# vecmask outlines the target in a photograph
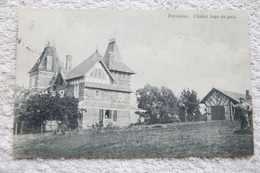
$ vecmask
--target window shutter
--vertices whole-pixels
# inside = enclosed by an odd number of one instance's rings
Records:
[[[79,97],[79,85],[74,85],[74,97],[77,98]]]
[[[117,122],[117,110],[114,110],[113,113],[113,121],[116,122]]]

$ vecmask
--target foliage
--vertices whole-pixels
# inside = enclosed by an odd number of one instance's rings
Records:
[[[15,88],[15,104],[18,104],[25,101],[27,99],[31,92],[30,90],[23,87],[17,85]]]
[[[55,97],[57,101],[55,105],[56,106],[56,110],[60,113],[56,115],[56,116],[60,117],[62,122],[66,123],[68,128],[72,129],[72,130],[77,128],[78,126],[78,119],[81,119],[82,116],[83,115],[78,112],[78,99],[77,99],[73,97],[64,97],[60,98],[60,97],[57,93]]]
[[[26,128],[24,128],[28,126],[24,126],[24,124],[25,120],[27,123],[27,118],[24,116],[26,112],[26,101],[31,93],[31,91],[30,90],[20,86],[16,86],[15,88],[15,92],[14,111],[14,133],[22,133],[21,129],[23,128],[23,131],[26,131]],[[23,122],[24,123],[17,123],[19,122]]]
[[[139,89],[136,91],[138,106],[138,108],[145,110],[145,112],[139,112],[139,115],[142,116],[152,124],[159,123],[166,123],[173,122],[172,116],[177,114],[177,98],[169,88],[163,86],[160,88],[152,86],[151,86],[147,84],[144,88]]]
[[[179,114],[180,118],[182,121],[186,121],[185,117],[187,113],[187,121],[195,121],[194,114],[195,114],[195,110],[199,108],[199,101],[197,97],[197,92],[193,91],[195,90],[184,89],[181,93],[181,97],[180,95],[178,102]]]
[[[80,115],[78,111],[78,99],[74,98],[67,97],[63,97],[61,98],[59,94],[54,92],[50,90],[49,90],[45,93],[38,93],[30,94],[27,98],[23,99],[23,105],[27,108],[19,112],[20,116],[20,121],[26,122],[25,123],[25,127],[23,128],[31,129],[30,132],[36,132],[43,131],[44,124],[45,124],[47,120],[54,120],[61,121],[62,124],[66,124],[67,128],[74,129],[78,127],[78,119]]]
[[[93,130],[101,131],[99,130],[101,130],[103,126],[101,124],[97,123],[93,124],[92,125]]]

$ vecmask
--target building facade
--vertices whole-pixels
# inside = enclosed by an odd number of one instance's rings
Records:
[[[239,102],[239,98],[242,97],[246,100],[244,101],[252,105],[252,98],[249,94],[249,89],[248,91],[247,89],[245,94],[237,93],[229,91],[222,90],[214,88],[212,88],[208,94],[201,100],[201,104],[202,103],[206,105],[207,118],[207,121],[220,120],[230,120],[234,117],[235,120],[239,119],[239,112],[235,109],[231,108],[230,101],[234,104],[240,103]]]
[[[124,63],[116,43],[115,39],[110,40],[104,56],[101,55],[97,50],[89,57],[76,67],[72,69],[72,56],[66,56],[66,67],[64,68],[58,56],[55,48],[47,46],[44,50],[41,56],[35,65],[29,73],[30,75],[30,88],[36,91],[40,91],[50,87],[54,90],[59,92],[61,96],[75,97],[79,99],[79,108],[86,111],[82,111],[83,115],[82,125],[83,129],[90,128],[94,125],[106,127],[107,126],[126,126],[130,124],[130,114],[131,110],[130,103],[130,94],[132,91],[130,88],[131,76],[135,73]]]

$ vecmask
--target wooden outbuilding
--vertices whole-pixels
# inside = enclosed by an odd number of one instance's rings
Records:
[[[248,91],[247,89],[245,94],[228,91],[212,88],[206,96],[202,99],[200,103],[202,103],[206,105],[207,119],[207,121],[216,120],[231,120],[231,115],[234,115],[234,119],[239,119],[239,112],[237,112],[233,109],[231,109],[230,103],[231,101],[234,105],[235,104],[239,103],[239,98],[242,97],[246,100],[245,101],[251,105],[252,101],[251,102],[251,97],[249,94],[249,89]]]

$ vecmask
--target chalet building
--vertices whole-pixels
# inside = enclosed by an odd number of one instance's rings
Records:
[[[130,124],[130,114],[131,110],[130,103],[130,94],[132,91],[130,88],[131,75],[135,74],[124,62],[117,46],[115,39],[110,40],[104,56],[101,55],[97,50],[79,65],[72,69],[72,56],[68,55],[66,58],[66,67],[64,68],[60,60],[54,47],[47,46],[34,66],[30,71],[30,89],[37,91],[41,91],[49,87],[50,87],[54,90],[59,92],[61,96],[65,96],[74,97],[79,99],[79,108],[82,108],[83,117],[82,124],[83,129],[90,128],[94,124],[98,124],[101,126],[113,125],[126,126]]]
[[[202,103],[206,105],[207,119],[207,121],[214,120],[231,120],[231,114],[235,115],[233,119],[238,119],[239,117],[239,112],[236,112],[235,109],[231,109],[230,102],[234,102],[232,103],[235,104],[239,103],[239,98],[242,97],[246,100],[244,101],[252,105],[252,98],[249,94],[249,90],[246,90],[246,93],[244,94],[227,91],[214,88],[212,88],[208,94],[201,100],[201,104]]]

